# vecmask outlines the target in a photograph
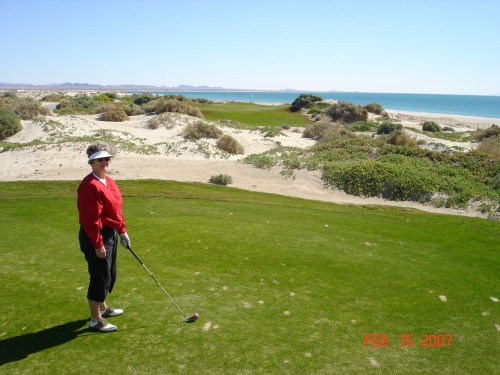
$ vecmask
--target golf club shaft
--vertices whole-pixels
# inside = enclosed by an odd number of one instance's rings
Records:
[[[134,256],[149,274],[162,290],[165,294],[181,313],[186,320],[190,320],[189,319],[168,293],[162,286],[142,261],[132,249],[130,245],[128,245],[127,248]]]

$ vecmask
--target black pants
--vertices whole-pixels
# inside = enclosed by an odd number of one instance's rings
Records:
[[[90,242],[88,236],[81,226],[80,228],[79,235],[80,248],[83,253],[88,264],[88,270],[90,278],[87,295],[87,299],[98,302],[105,302],[107,294],[111,292],[115,283],[117,274],[117,252],[118,236],[116,231],[107,227],[102,228],[101,233],[106,251],[106,258],[101,259],[97,257],[93,246]]]

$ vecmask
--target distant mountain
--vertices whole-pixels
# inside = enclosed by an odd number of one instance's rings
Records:
[[[182,84],[175,87],[148,85],[122,84],[120,85],[106,85],[83,83],[72,83],[68,82],[62,83],[50,83],[42,85],[38,85],[21,83],[14,83],[0,82],[0,89],[21,90],[21,89],[34,90],[112,90],[135,91],[266,91],[289,92],[304,92],[304,90],[298,90],[289,88],[280,90],[258,90],[240,89],[205,86],[194,86]]]

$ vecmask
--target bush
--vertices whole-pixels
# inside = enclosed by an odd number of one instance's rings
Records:
[[[321,97],[316,95],[310,94],[300,94],[292,103],[290,109],[293,112],[300,110],[300,109],[304,108],[311,103],[325,100]]]
[[[474,138],[477,141],[481,141],[486,138],[494,137],[500,135],[500,127],[496,126],[497,125],[492,125],[490,128],[482,130],[477,132]]]
[[[379,124],[373,121],[357,121],[355,122],[350,124],[345,127],[348,129],[354,132],[369,132],[374,131],[378,128]]]
[[[380,135],[385,134],[390,134],[398,132],[402,132],[401,131],[403,127],[402,124],[393,122],[391,121],[383,121],[377,130],[376,134]]]
[[[158,118],[157,117],[153,117],[147,121],[146,128],[154,130],[159,128],[160,126],[160,122]]]
[[[422,129],[423,131],[436,132],[441,132],[442,130],[440,126],[436,122],[432,121],[427,121],[422,124]]]
[[[168,129],[172,129],[175,125],[175,121],[171,116],[171,114],[162,114],[154,117],[149,120],[148,121],[146,127],[150,129],[157,129],[161,126],[165,126]]]
[[[379,115],[385,113],[384,109],[381,104],[377,103],[371,103],[369,104],[368,104],[363,107],[366,111]]]
[[[41,101],[46,102],[59,102],[66,98],[64,94],[58,94],[54,93],[44,96],[41,100]]]
[[[222,136],[223,132],[214,125],[206,123],[202,121],[198,121],[194,124],[188,124],[185,128],[183,132],[183,138],[191,140],[198,140],[202,138],[211,138],[216,139]]]
[[[50,110],[42,106],[41,103],[32,98],[21,98],[4,95],[0,101],[0,105],[9,109],[17,114],[21,119],[26,120],[32,119],[38,116],[43,115],[50,115]]]
[[[225,186],[229,184],[232,184],[232,177],[228,175],[224,175],[220,174],[221,175],[215,175],[210,178],[209,182],[214,184],[221,185]]]
[[[22,125],[21,127],[20,118],[13,111],[9,109],[4,107],[0,107],[0,140],[3,140],[13,135],[22,130]]]
[[[150,93],[145,93],[141,94],[136,94],[132,95],[133,104],[142,105],[158,98],[158,96]]]
[[[99,106],[99,102],[92,100],[92,98],[85,95],[79,95],[73,98],[67,98],[62,100],[57,106],[55,112],[59,114],[91,114],[95,113],[95,109]]]
[[[94,96],[92,99],[99,102],[110,102],[110,97],[105,94],[101,94],[97,96]]]
[[[239,154],[244,154],[244,147],[235,139],[229,135],[224,135],[218,139],[216,145],[218,148],[229,153],[234,155]]]
[[[486,138],[482,140],[480,144],[478,145],[477,150],[483,152],[487,154],[492,158],[496,160],[500,160],[500,134],[495,136]]]
[[[173,98],[169,98],[165,96],[148,102],[143,107],[145,111],[149,113],[153,112],[157,114],[168,112],[180,113],[185,114],[203,119],[203,114],[199,108],[194,108],[190,106],[184,101],[179,101]]]
[[[320,121],[320,122],[314,124],[306,127],[303,133],[303,138],[309,138],[314,140],[318,140],[322,139],[326,132],[334,129],[338,127],[338,125],[332,124],[334,123],[324,121]]]
[[[145,113],[144,109],[140,106],[136,104],[132,103],[128,105],[124,107],[123,106],[124,110],[128,116],[132,116],[141,115]]]
[[[194,107],[189,107],[189,112],[187,113],[188,115],[202,119],[204,119],[204,116],[200,108]]]
[[[102,114],[101,119],[102,120],[104,121],[121,122],[128,120],[129,118],[128,116],[122,107],[115,107],[108,110]]]
[[[345,102],[341,102],[334,104],[327,109],[326,109],[324,113],[331,118],[332,121],[346,123],[346,124],[358,121],[367,121],[368,117],[368,112],[362,107],[353,103]]]
[[[395,132],[386,140],[389,144],[402,146],[417,147],[418,147],[418,141],[413,138],[405,134],[399,132]]]
[[[369,159],[367,160],[359,160],[346,163],[342,162],[336,163],[325,169],[323,173],[323,178],[327,184],[342,190],[349,194],[366,197],[381,197],[392,200],[399,201],[413,201],[422,202],[429,201],[432,195],[435,183],[432,177],[428,173],[424,162],[419,163],[402,156],[395,160],[383,162]]]

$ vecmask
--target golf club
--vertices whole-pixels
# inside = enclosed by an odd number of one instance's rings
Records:
[[[162,286],[157,280],[138,256],[133,250],[130,245],[131,244],[127,244],[127,248],[134,256],[149,274],[170,300],[177,308],[181,313],[186,320],[187,323],[192,323],[196,321],[199,315],[198,313],[194,313],[189,319],[186,315]]]

